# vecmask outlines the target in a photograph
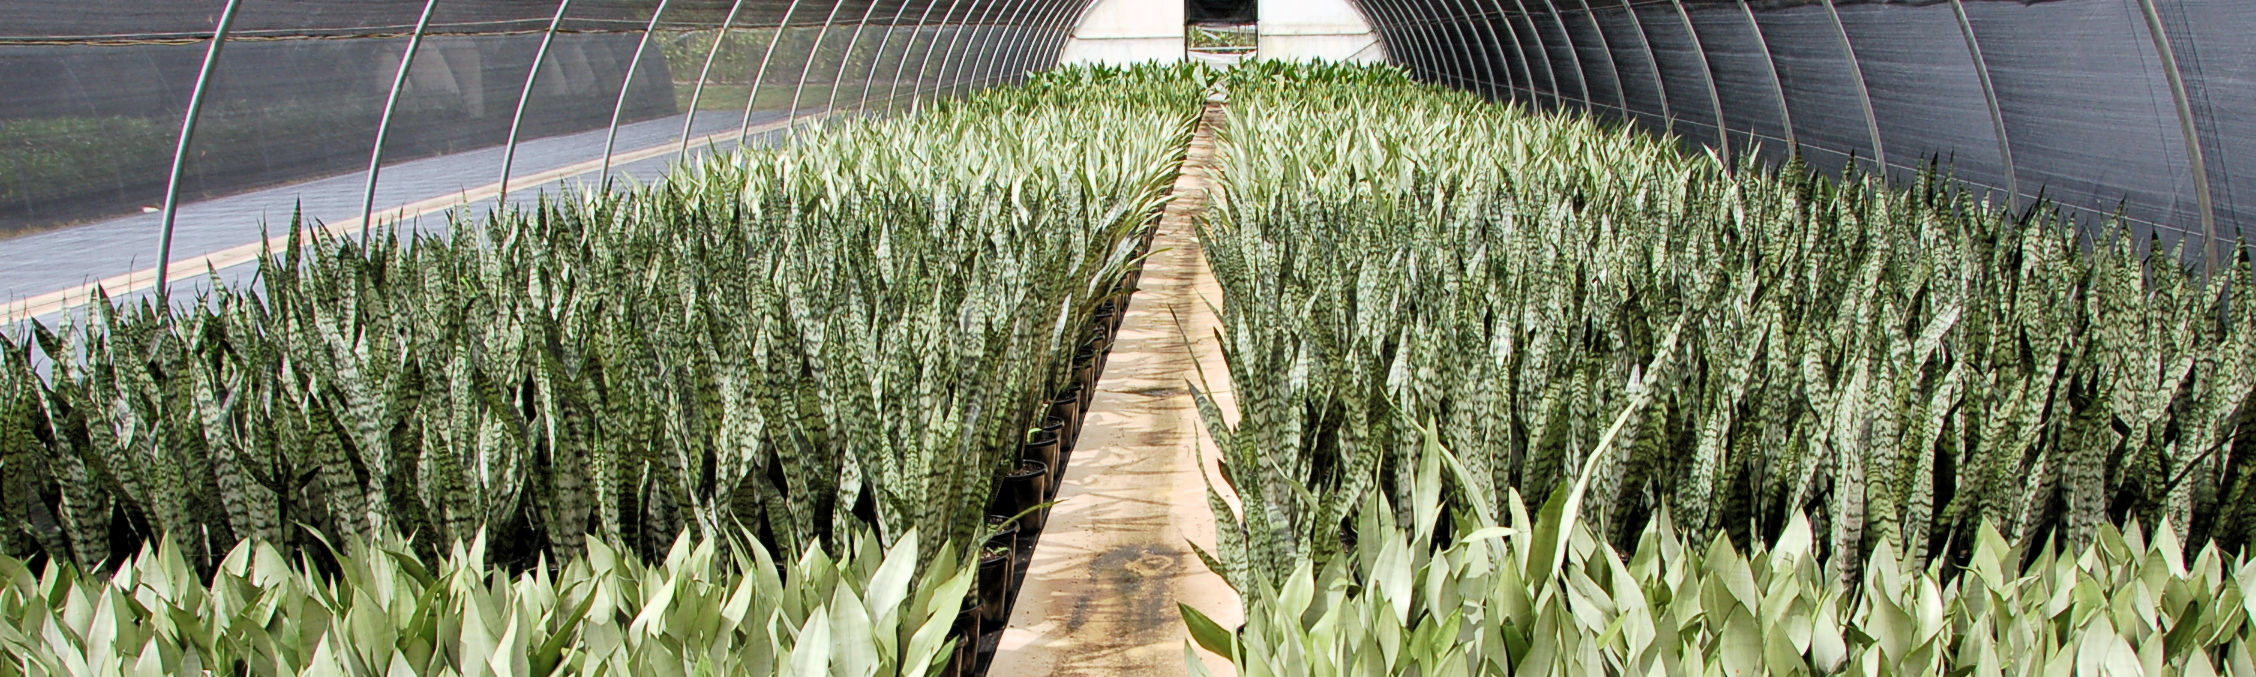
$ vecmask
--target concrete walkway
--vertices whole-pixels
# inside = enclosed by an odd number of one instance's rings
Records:
[[[1186,385],[1203,369],[1214,397],[1226,412],[1236,408],[1214,332],[1220,323],[1210,309],[1221,302],[1221,293],[1196,238],[1195,218],[1206,209],[1207,170],[1212,163],[1215,127],[1223,121],[1219,105],[1210,105],[1155,237],[1138,294],[1133,297],[1048,524],[1033,558],[1013,616],[989,674],[1001,676],[1123,676],[1188,674],[1184,651],[1189,638],[1176,604],[1190,604],[1228,628],[1241,625],[1239,597],[1194,554],[1191,543],[1213,551],[1215,527],[1201,476],[1202,460],[1217,457]],[[1233,675],[1226,662],[1209,656],[1208,667],[1217,675]]]

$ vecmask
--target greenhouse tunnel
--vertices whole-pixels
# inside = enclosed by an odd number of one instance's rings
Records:
[[[234,250],[257,239],[259,225],[228,217],[250,211],[278,224],[297,211],[336,228],[439,211],[430,199],[467,194],[472,205],[603,171],[648,178],[678,152],[765,138],[792,121],[903,110],[926,98],[959,95],[1053,67],[1096,1],[916,0],[825,3],[800,0],[629,0],[360,2],[260,0],[135,3],[125,11],[68,14],[31,0],[0,0],[1,160],[0,231],[16,254],[0,262],[0,291],[13,318],[53,313],[107,278],[111,293],[144,288],[171,263]],[[2129,223],[2195,262],[2212,263],[2256,222],[2256,69],[2256,5],[2228,0],[1946,0],[1877,3],[1854,0],[1356,0],[1393,62],[1425,80],[1547,110],[1572,109],[1678,136],[1734,162],[1750,155],[1775,166],[1798,150],[1813,171],[1835,175],[1853,166],[1905,183],[1935,165],[1995,204],[2020,208],[2040,199]],[[1196,2],[1187,18],[1248,14],[1248,3]]]
[[[1866,661],[1900,660],[1901,643],[1861,629],[1938,622],[1917,640],[2004,630],[2064,646],[2049,666],[2171,657],[2256,671],[2256,99],[2256,0],[106,0],[0,0],[0,616],[0,667],[107,652],[111,635],[61,625],[122,619],[118,654],[204,637],[166,624],[237,619],[238,663],[166,669],[259,675],[256,660],[332,660],[331,642],[273,649],[299,617],[429,635],[344,638],[467,674],[636,674],[630,655],[740,661],[713,674],[1146,675],[1275,658],[1274,676],[1301,670],[1302,640],[1374,635],[1330,657],[1358,676],[1407,645],[1443,666],[1382,674],[1489,674],[1518,660],[1591,661],[1545,674],[1664,673],[1663,649],[1733,675],[1855,644]],[[2027,648],[2000,642],[1929,659],[2012,663]],[[140,669],[213,647],[135,653]],[[150,602],[160,587],[220,613]],[[1790,623],[1846,627],[1827,642]],[[1459,644],[1493,648],[1468,668]]]
[[[1445,0],[1433,2],[1358,0],[1398,63],[1423,79],[1549,110],[1572,109],[1677,135],[1733,161],[1743,154],[1780,164],[1797,148],[1813,170],[1836,175],[1851,165],[1906,183],[1934,165],[1997,205],[2025,206],[2041,198],[2097,216],[2117,215],[2165,248],[2183,246],[2190,261],[2214,264],[2256,226],[2256,121],[2256,97],[2256,5],[2228,0],[1666,0]]]

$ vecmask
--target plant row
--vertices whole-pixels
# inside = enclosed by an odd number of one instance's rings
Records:
[[[220,288],[184,308],[101,300],[79,322],[0,341],[0,459],[5,459],[5,549],[93,566],[125,557],[162,534],[206,568],[243,539],[306,548],[324,537],[347,540],[410,533],[420,554],[488,533],[494,561],[515,565],[575,558],[589,534],[655,555],[685,532],[707,539],[740,527],[787,553],[867,524],[884,544],[917,530],[928,552],[980,532],[995,479],[1068,381],[1092,316],[1131,267],[1177,167],[1203,91],[1198,70],[1059,73],[1030,86],[937,106],[913,120],[858,123],[812,134],[787,148],[684,167],[651,187],[569,195],[527,210],[456,219],[446,235],[383,233],[369,241],[299,240],[261,261],[257,288]]]
[[[1903,190],[1858,176],[1814,177],[1800,167],[1726,166],[1659,139],[1577,117],[1544,116],[1414,84],[1393,69],[1259,64],[1232,74],[1218,194],[1201,240],[1226,297],[1221,338],[1237,403],[1235,418],[1201,398],[1235,510],[1217,488],[1218,546],[1208,562],[1245,595],[1249,617],[1323,617],[1277,611],[1279,591],[1316,571],[1341,595],[1369,595],[1383,575],[1397,591],[1414,566],[1376,569],[1353,554],[1400,538],[1358,529],[1376,511],[1460,555],[1492,545],[1451,539],[1532,523],[1500,520],[1517,491],[1558,502],[1557,534],[1588,528],[1600,544],[1630,549],[1664,523],[1687,544],[1721,537],[1744,550],[1806,532],[1837,622],[1860,612],[1863,596],[1901,593],[1859,586],[1882,561],[1954,575],[1985,548],[2012,547],[2038,561],[2046,543],[2088,548],[2114,523],[2170,524],[2175,542],[2239,549],[2256,536],[2256,279],[2245,259],[2226,269],[2189,273],[2171,250],[2114,228],[2081,242],[2070,217],[2045,207],[2009,215],[1954,192],[1939,174]],[[1488,644],[1511,658],[1492,666],[1597,666],[1595,651],[1621,651],[1611,670],[1651,664],[1603,624],[1581,645]],[[1523,614],[1504,619],[1436,611],[1441,636],[1467,642],[1483,622],[1576,635]],[[1666,657],[1701,656],[1715,642],[1757,642],[1777,618],[1761,616],[1755,634],[1680,635]],[[1634,624],[1662,621],[1596,598],[1560,601],[1560,611]],[[2234,641],[2246,632],[2230,623],[2224,634],[2173,636],[2169,662]],[[1481,579],[1534,601],[1569,590],[1537,580]],[[1954,592],[1938,599],[1972,608],[1996,630],[2012,610]],[[1403,596],[1378,636],[1389,647],[1415,625]],[[1416,470],[1445,448],[1452,472],[1423,485]],[[1799,641],[1792,654],[1822,672],[1840,664]],[[1676,586],[1687,569],[1667,568],[1665,582],[1630,578],[1608,586]],[[1972,645],[1952,640],[1946,665],[1973,667]],[[2237,606],[2208,598],[2187,614],[2231,614]],[[1319,630],[1355,635],[1372,628],[1344,618]]]
[[[0,675],[250,674],[265,675],[607,675],[628,674],[939,675],[952,648],[949,631],[975,576],[951,551],[920,565],[920,541],[913,531],[884,551],[865,532],[831,557],[818,547],[781,562],[754,539],[682,538],[655,561],[599,540],[560,569],[510,573],[489,559],[490,540],[459,541],[444,557],[428,558],[396,536],[355,541],[322,573],[268,543],[241,542],[207,575],[176,545],[151,546],[106,578],[55,565],[36,575],[20,561],[0,554],[0,636]]]
[[[2090,549],[2072,555],[2048,546],[2025,548],[1993,529],[1980,529],[1962,566],[1913,563],[1887,543],[1870,553],[1859,580],[1845,584],[1826,569],[1812,524],[1797,516],[1769,543],[1742,552],[1720,533],[1701,543],[1662,519],[1647,521],[1633,545],[1622,551],[1564,512],[1564,491],[1532,517],[1516,493],[1505,497],[1505,515],[1444,515],[1439,497],[1447,452],[1432,447],[1424,457],[1423,494],[1403,523],[1386,507],[1359,512],[1353,548],[1321,563],[1301,561],[1250,607],[1244,628],[1230,631],[1185,606],[1193,637],[1248,677],[1555,674],[1898,675],[2256,675],[2256,563],[2207,544],[2190,556],[2167,524],[2148,536],[2102,524]],[[1195,662],[1193,674],[1212,674]]]

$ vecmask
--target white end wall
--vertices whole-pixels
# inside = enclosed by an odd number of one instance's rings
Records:
[[[1378,62],[1386,60],[1383,48],[1360,12],[1344,0],[1260,0],[1259,5],[1258,58],[1277,60],[1322,60],[1359,62]]]
[[[1175,62],[1185,59],[1185,9],[1183,0],[1098,0],[1085,14],[1061,53],[1060,64],[1099,63],[1119,65],[1150,62]]]

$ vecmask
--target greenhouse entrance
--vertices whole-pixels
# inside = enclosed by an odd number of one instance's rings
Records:
[[[1187,57],[1200,62],[1226,67],[1257,56],[1259,4],[1254,0],[1185,0],[1185,44]]]

